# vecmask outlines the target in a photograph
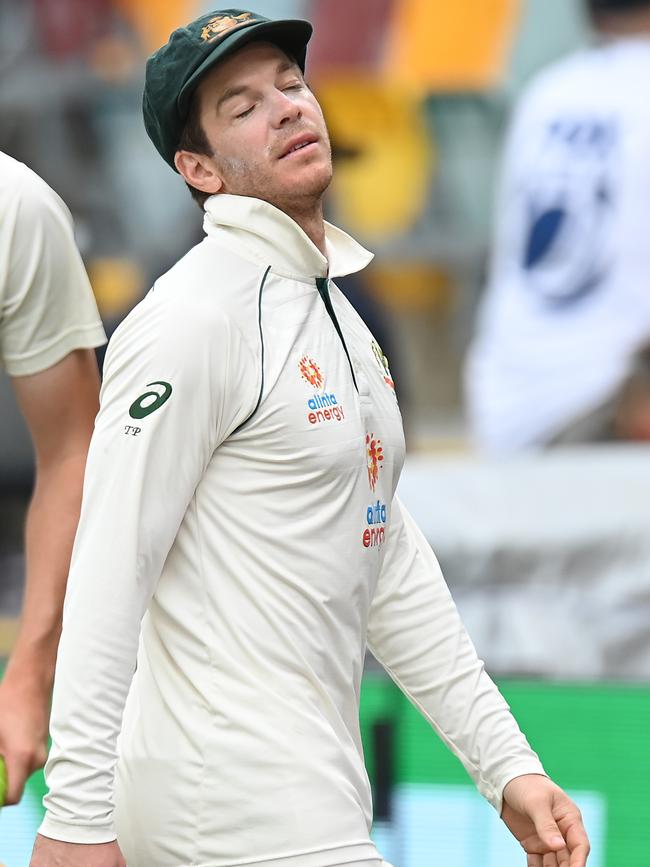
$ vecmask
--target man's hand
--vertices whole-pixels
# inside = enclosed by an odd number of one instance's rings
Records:
[[[17,679],[10,670],[0,685],[0,753],[4,758],[7,770],[8,786],[5,804],[10,805],[16,804],[21,798],[26,780],[32,772],[43,766],[46,758],[46,743],[48,728],[49,694],[27,678]]]
[[[585,867],[590,847],[579,809],[563,791],[549,779],[540,775],[529,774],[512,779],[504,788],[503,807],[501,817],[511,832],[521,844],[527,854],[527,867]]]
[[[119,848],[117,841],[99,844],[78,844],[64,842],[37,835],[29,867],[127,867],[126,863]]]

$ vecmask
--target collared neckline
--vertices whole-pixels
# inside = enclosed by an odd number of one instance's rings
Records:
[[[217,194],[208,198],[205,204],[204,230],[207,235],[223,242],[237,253],[271,268],[274,273],[303,281],[321,277],[335,278],[358,272],[367,266],[374,256],[346,233],[325,221],[325,229],[327,258],[323,255],[298,224],[280,209],[260,199],[227,194]]]

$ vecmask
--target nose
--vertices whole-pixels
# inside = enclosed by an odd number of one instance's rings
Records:
[[[292,123],[300,119],[302,115],[302,111],[293,98],[280,90],[277,89],[273,105],[273,121],[276,126],[279,127]]]

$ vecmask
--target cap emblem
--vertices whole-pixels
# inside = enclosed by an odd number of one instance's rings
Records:
[[[220,38],[229,31],[253,20],[255,20],[251,12],[244,12],[236,16],[220,15],[214,17],[208,21],[201,31],[201,38],[203,42],[213,42]]]

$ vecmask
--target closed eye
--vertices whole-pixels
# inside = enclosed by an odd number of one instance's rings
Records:
[[[247,109],[235,115],[235,118],[238,119],[244,118],[252,112],[254,108],[254,106],[252,106]]]

